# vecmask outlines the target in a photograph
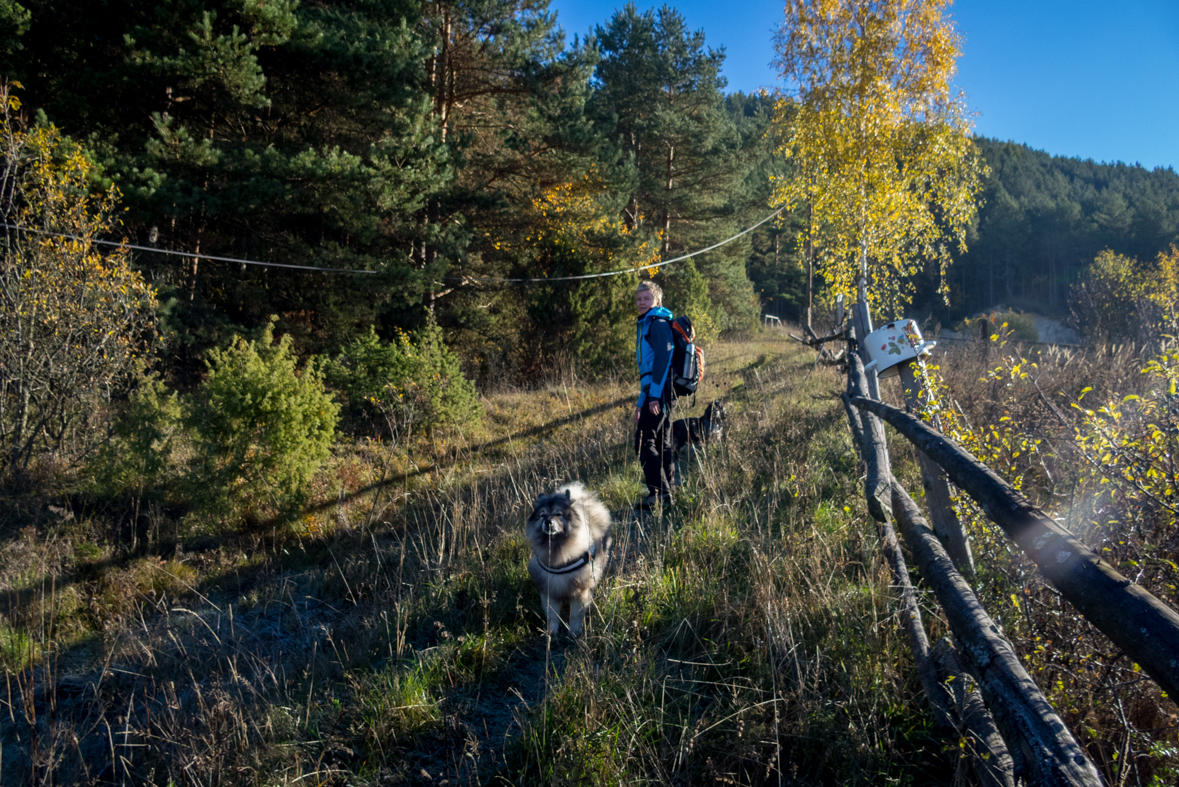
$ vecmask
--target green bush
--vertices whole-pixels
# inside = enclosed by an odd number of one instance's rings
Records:
[[[412,336],[399,331],[393,342],[382,342],[372,328],[343,349],[340,355],[326,364],[325,374],[328,382],[346,395],[355,415],[383,419],[395,439],[402,438],[418,427],[430,433],[435,428],[464,425],[482,415],[474,384],[463,375],[459,358],[444,344],[441,328],[432,322]]]
[[[330,452],[339,408],[324,388],[323,375],[313,362],[299,370],[288,335],[274,343],[273,319],[257,342],[238,338],[229,348],[211,351],[206,361],[207,377],[188,405],[185,419],[195,450],[193,498],[199,507],[224,515],[242,515],[254,520],[264,513],[291,516],[307,498],[310,481]]]
[[[141,499],[160,496],[177,474],[173,454],[173,445],[181,427],[181,410],[176,393],[169,393],[163,382],[155,374],[141,378],[129,397],[127,407],[115,424],[111,441],[97,453],[88,468],[91,490],[102,497],[110,498],[128,496]]]

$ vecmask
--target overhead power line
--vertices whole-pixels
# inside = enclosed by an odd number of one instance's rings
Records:
[[[719,248],[745,235],[779,215],[786,208],[780,208],[755,224],[725,240],[708,247],[661,262],[632,268],[600,273],[559,277],[539,278],[472,277],[467,276],[457,277],[445,277],[451,281],[520,283],[539,283],[581,280],[622,275],[639,272],[659,267],[688,259]]]
[[[164,249],[121,242],[98,240],[72,234],[46,231],[4,223],[0,223],[5,228],[54,237],[59,237],[123,249],[135,250],[179,257],[266,267],[272,267],[319,272],[371,275],[380,271],[331,268],[251,260]],[[608,272],[560,277],[534,278],[481,277],[463,276],[445,277],[447,281],[514,283],[543,283],[581,280],[622,275],[649,270],[685,260],[714,250],[730,243],[745,235],[779,215],[783,209],[779,209],[755,224],[728,238],[711,246],[658,263]]]
[[[379,273],[378,271],[366,270],[357,270],[317,267],[282,263],[266,262],[163,249],[120,242],[97,240],[71,234],[51,232],[7,224],[0,224],[4,227],[48,236],[59,237],[89,242],[94,244],[181,257],[267,267],[273,267],[335,273],[344,273],[368,275]]]

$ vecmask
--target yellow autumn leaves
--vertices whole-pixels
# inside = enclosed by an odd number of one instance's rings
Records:
[[[1156,343],[1160,335],[1179,335],[1179,248],[1172,246],[1168,252],[1160,253],[1154,262],[1143,263],[1106,249],[1100,253],[1086,271],[1080,283],[1074,286],[1072,292],[1073,311],[1086,335],[1100,342],[1131,342]]]
[[[579,180],[559,183],[544,190],[532,200],[532,213],[528,232],[523,237],[524,252],[538,253],[552,261],[562,257],[582,260],[586,273],[629,268],[639,268],[659,262],[661,235],[657,235],[634,247],[628,247],[624,255],[609,243],[607,239],[624,237],[634,234],[616,214],[607,207],[607,188],[596,171],[592,170]],[[511,241],[497,241],[494,245],[497,250],[506,251],[511,247]]]
[[[5,368],[0,414],[3,456],[0,460],[9,471],[23,468],[39,449],[60,443],[70,424],[93,413],[96,400],[114,393],[144,362],[153,338],[155,293],[131,267],[127,250],[101,252],[93,241],[116,228],[112,217],[119,195],[115,187],[103,188],[94,185],[95,168],[80,149],[51,125],[20,128],[14,115],[19,103],[7,85],[0,85],[0,159],[7,164],[0,176],[5,197],[0,207],[5,242],[0,267],[0,368]]]
[[[912,278],[926,263],[936,266],[942,293],[952,248],[964,248],[965,229],[973,217],[986,166],[970,137],[970,126],[959,97],[952,94],[950,84],[959,52],[959,41],[944,13],[946,0],[786,0],[784,24],[777,37],[778,64],[795,96],[779,101],[775,119],[781,154],[794,161],[795,173],[776,182],[774,204],[807,217],[799,242],[815,244],[818,271],[827,284],[827,296],[855,297],[859,277],[866,272],[868,301],[895,312],[912,300]]]

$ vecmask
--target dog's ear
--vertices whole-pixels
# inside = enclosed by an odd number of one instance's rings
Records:
[[[571,489],[567,488],[562,491],[562,495],[566,498],[567,501],[571,502],[572,498]]]

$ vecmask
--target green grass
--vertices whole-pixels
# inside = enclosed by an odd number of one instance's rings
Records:
[[[633,381],[507,391],[484,396],[480,424],[406,445],[366,439],[339,445],[315,482],[315,498],[294,524],[250,531],[184,532],[182,509],[152,525],[179,538],[152,541],[149,555],[131,553],[113,512],[85,511],[67,540],[29,513],[0,546],[0,655],[9,678],[7,698],[16,721],[2,730],[2,785],[103,780],[145,784],[416,784],[449,780],[450,784],[949,784],[958,754],[933,736],[865,506],[833,369],[814,367],[812,353],[774,335],[711,347],[705,390],[677,414],[698,416],[711,399],[726,397],[731,421],[726,440],[694,455],[676,502],[659,516],[636,516],[632,506],[644,489],[631,447]],[[523,524],[537,493],[573,477],[599,492],[614,516],[614,552],[582,640],[545,639],[539,598],[528,577]],[[52,729],[45,724],[48,697],[55,697]],[[945,629],[931,613],[931,636]]]
[[[0,667],[9,673],[20,672],[32,668],[39,662],[41,654],[41,647],[26,631],[0,620]]]

